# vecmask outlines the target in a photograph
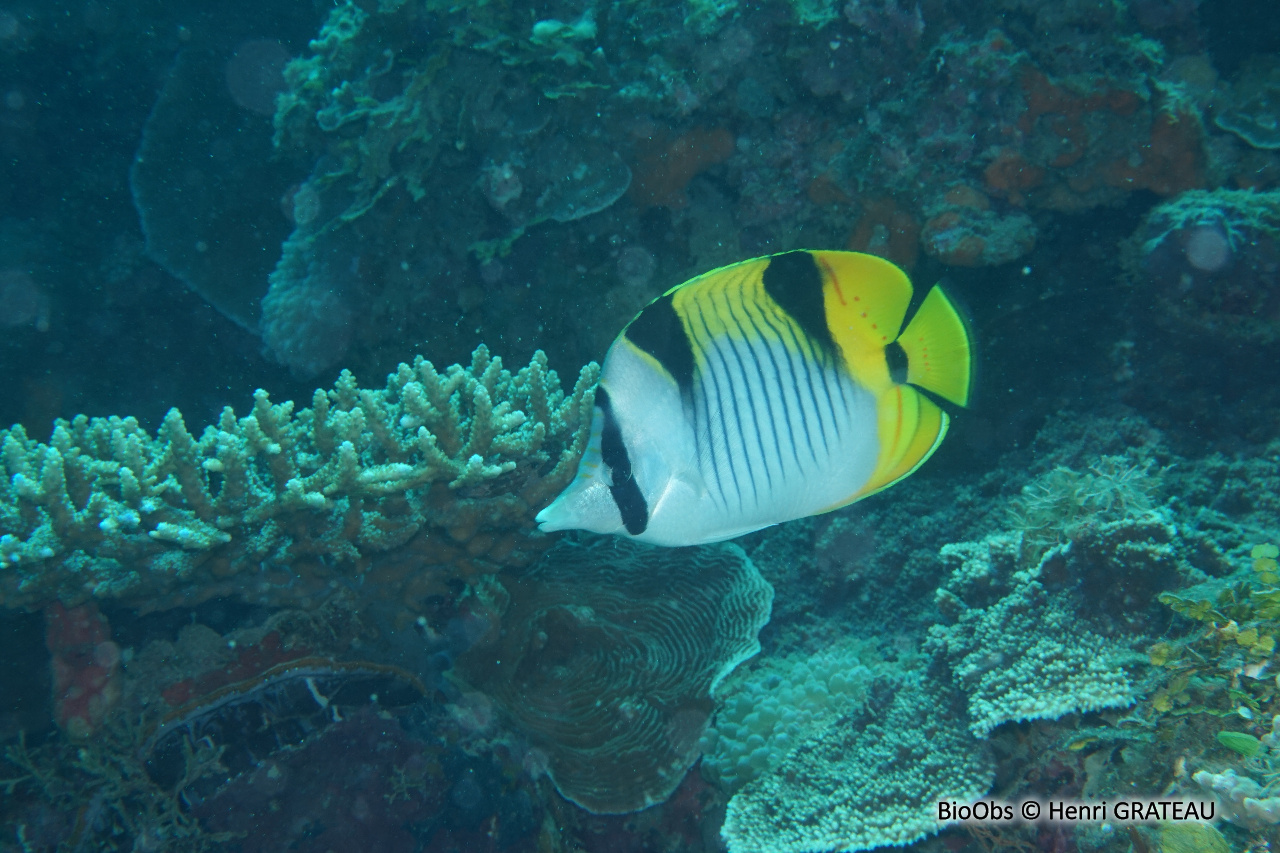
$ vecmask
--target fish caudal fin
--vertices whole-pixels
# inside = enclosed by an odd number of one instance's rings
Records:
[[[929,292],[897,341],[907,357],[906,381],[959,406],[967,406],[972,376],[972,353],[968,331],[959,313],[942,290],[935,285]]]
[[[924,463],[940,445],[948,429],[949,417],[938,404],[919,389],[959,406],[966,405],[970,395],[972,375],[972,352],[968,331],[959,313],[941,289],[935,286],[926,296],[896,342],[906,357],[905,384],[897,384],[880,394],[877,403],[878,434],[880,439],[880,451],[875,472],[856,497],[861,498],[889,487],[912,473]]]

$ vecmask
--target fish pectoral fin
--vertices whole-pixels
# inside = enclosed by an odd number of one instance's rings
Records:
[[[867,482],[852,499],[857,500],[885,489],[908,476],[923,464],[940,445],[948,429],[949,417],[937,404],[916,389],[908,385],[896,385],[881,395],[877,402],[878,432],[881,444],[876,468]]]
[[[681,486],[697,498],[700,499],[705,497],[710,493],[705,479],[699,470],[694,469],[689,469],[681,472],[676,478]]]
[[[654,499],[651,511],[653,515],[657,515],[672,506],[690,506],[699,503],[709,495],[707,484],[700,472],[695,469],[686,469],[672,473],[661,493]]]

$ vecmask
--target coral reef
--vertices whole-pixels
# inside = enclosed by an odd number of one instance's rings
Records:
[[[448,662],[456,620],[438,610],[431,614],[440,634],[427,628],[426,620],[399,627],[386,622],[386,608],[351,590],[339,589],[320,606],[303,610],[247,607],[227,601],[124,621],[121,631],[133,644],[121,657],[120,700],[92,739],[35,736],[6,746],[0,765],[3,822],[37,850],[77,844],[86,849],[220,849],[323,850],[360,845],[351,839],[376,839],[391,850],[534,850],[548,787],[521,769],[508,735],[461,726],[458,704],[466,700],[438,677]],[[221,634],[199,618],[235,626]],[[393,657],[417,673],[384,662]]]
[[[589,10],[570,23],[548,18],[529,25],[515,12],[494,7],[474,16],[438,5],[345,3],[333,9],[306,57],[292,61],[284,72],[289,88],[277,104],[275,145],[286,156],[315,164],[294,200],[294,232],[287,240],[263,302],[263,335],[273,356],[300,375],[313,376],[337,363],[350,348],[379,346],[409,325],[439,324],[439,338],[456,336],[445,317],[467,306],[466,287],[477,286],[474,259],[484,263],[507,255],[519,237],[541,223],[570,223],[611,207],[631,186],[631,170],[602,129],[593,104],[602,88],[596,25]],[[428,206],[447,198],[451,209],[448,217],[428,216]],[[454,185],[458,174],[468,174],[469,192],[459,193]],[[535,71],[540,90],[531,89],[525,70]],[[315,348],[316,339],[336,340],[329,348]],[[355,317],[357,305],[373,307]],[[403,210],[418,211],[406,221]]]
[[[216,747],[222,769],[187,787],[187,800],[194,802],[214,794],[235,776],[259,769],[264,759],[273,753],[298,746],[315,735],[361,711],[389,715],[421,701],[428,691],[416,676],[394,667],[366,662],[336,661],[321,657],[301,657],[273,666],[246,679],[207,691],[185,705],[169,712],[148,736],[142,747],[150,777],[170,789],[184,777],[184,757],[200,744]]]
[[[293,230],[278,256],[272,245],[254,258],[278,258],[262,308],[261,333],[271,356],[300,376],[313,377],[338,365],[388,364],[386,349],[401,334],[431,338],[445,352],[461,355],[460,317],[485,339],[527,353],[535,336],[572,339],[566,319],[544,317],[536,330],[523,310],[531,287],[549,305],[593,292],[605,268],[602,247],[643,240],[656,224],[674,250],[673,281],[745,253],[801,245],[838,245],[850,239],[850,206],[861,208],[851,245],[872,250],[892,236],[891,256],[909,266],[919,250],[951,266],[997,266],[1029,257],[1039,235],[1071,213],[1128,203],[1138,190],[1170,195],[1251,171],[1237,154],[1224,153],[1226,109],[1205,123],[1214,87],[1192,89],[1194,55],[1185,55],[1186,22],[1161,27],[1153,38],[1123,8],[1027,12],[1014,20],[988,9],[962,15],[950,4],[792,2],[767,11],[730,2],[692,3],[666,9],[631,2],[609,12],[575,7],[537,12],[490,5],[472,16],[448,5],[346,0],[331,10],[305,55],[289,63],[275,119],[278,174],[296,168],[282,203]],[[901,211],[886,220],[869,210],[891,196]],[[247,289],[262,292],[261,275],[225,277]],[[277,205],[278,191],[257,193],[257,208]],[[226,222],[223,211],[200,208],[197,219]],[[174,240],[172,252],[191,256],[195,240]],[[585,280],[577,295],[562,272],[567,267]],[[598,354],[563,343],[574,361]],[[529,239],[540,246],[503,265]],[[698,250],[706,243],[725,247],[725,258]]]
[[[1214,122],[1218,127],[1235,135],[1254,148],[1266,150],[1280,150],[1280,65],[1275,64],[1273,56],[1250,63],[1231,87],[1231,97],[1215,115]]]
[[[968,698],[972,732],[982,738],[1007,721],[1057,719],[1067,714],[1127,707],[1138,700],[1137,678],[1147,661],[1137,650],[1153,616],[1156,596],[1191,579],[1205,577],[1193,564],[1205,561],[1199,540],[1178,530],[1168,509],[1156,505],[1161,480],[1149,468],[1119,457],[1104,457],[1085,474],[1058,465],[1025,487],[1012,516],[1020,532],[990,535],[982,541],[946,545],[939,554],[952,573],[935,594],[945,621],[930,628],[925,648],[950,668],[956,685]]]
[[[668,143],[658,140],[651,141],[639,155],[636,178],[629,194],[640,206],[659,206],[678,209],[688,206],[687,186],[692,178],[711,166],[725,161],[734,152],[734,138],[725,128],[695,128]]]
[[[1160,472],[1153,472],[1151,461],[1137,465],[1127,457],[1103,455],[1088,471],[1081,472],[1060,464],[1022,488],[1020,495],[1010,503],[1009,521],[1021,533],[1023,548],[1037,557],[1050,547],[1067,541],[1084,527],[1122,520],[1129,515],[1141,516],[1157,509],[1161,485]]]
[[[1280,288],[1276,288],[1276,275],[1280,268],[1280,191],[1222,190],[1188,192],[1153,208],[1132,238],[1127,252],[1126,268],[1137,300],[1158,328],[1189,336],[1198,347],[1231,348],[1244,344],[1246,357],[1250,347],[1275,344],[1280,338]]]
[[[354,245],[355,236],[326,223],[298,218],[302,206],[317,195],[309,184],[305,184],[292,196],[298,224],[292,234],[284,241],[280,258],[268,277],[269,287],[261,298],[259,332],[274,358],[298,376],[309,378],[338,363],[346,355],[355,331],[357,290],[348,284],[354,261],[359,257]]]
[[[914,268],[920,252],[919,236],[920,225],[904,207],[890,197],[867,199],[848,239],[847,248],[881,256],[895,263],[909,273]]]
[[[702,772],[727,791],[734,792],[758,776],[775,768],[793,749],[840,718],[860,710],[877,675],[883,676],[887,666],[873,669],[862,662],[864,657],[870,658],[862,642],[848,641],[813,655],[792,654],[762,661],[748,673],[733,676],[718,693],[719,706],[714,721],[702,738]]]
[[[1017,537],[999,536],[977,543],[944,546],[941,557],[955,566],[950,578],[938,591],[938,604],[953,623],[933,627],[925,648],[947,662],[957,686],[967,694],[971,730],[976,737],[985,737],[1005,722],[1043,718],[1054,719],[1072,713],[1131,705],[1137,699],[1134,684],[1126,669],[1143,659],[1131,650],[1133,639],[1105,637],[1082,626],[1081,614],[1050,593],[1042,580],[1043,564],[1030,570],[1019,570]],[[1047,560],[1062,556],[1052,551]]]
[[[46,643],[53,667],[54,719],[72,737],[84,739],[97,730],[119,701],[121,693],[120,648],[111,638],[109,624],[92,602],[68,609],[55,600],[45,609]]]
[[[260,763],[224,785],[212,795],[195,801],[191,810],[211,831],[241,838],[239,848],[246,851],[357,849],[375,845],[379,850],[410,852],[420,848],[411,828],[413,821],[444,810],[449,791],[441,779],[428,779],[435,757],[427,745],[409,735],[394,718],[388,719],[365,707],[293,748],[264,758]]]
[[[4,432],[0,444],[5,476],[0,483],[0,600],[8,607],[38,607],[55,598],[72,605],[90,597],[114,598],[148,610],[233,592],[275,604],[328,595],[330,581],[372,582],[389,595],[421,596],[431,581],[420,565],[451,564],[456,572],[474,561],[494,566],[528,561],[541,548],[518,532],[532,512],[570,479],[589,426],[596,366],[587,366],[567,396],[541,354],[514,376],[481,346],[467,368],[455,365],[441,373],[421,357],[390,376],[384,389],[362,390],[346,371],[330,391],[316,391],[311,408],[295,411],[292,403],[275,404],[260,390],[251,413],[239,419],[230,408],[197,439],[188,432],[180,414],[172,409],[154,438],[130,418],[79,419],[59,423],[49,445],[30,440],[20,426]],[[372,557],[411,542],[414,556],[379,563]]]
[[[921,232],[920,239],[926,253],[936,257],[949,265],[966,267],[991,266],[1010,262],[1029,253],[1035,245],[1036,230],[1033,222],[1026,214],[1015,210],[1003,214],[991,209],[990,201],[982,192],[962,184],[951,188],[926,208],[927,219]]]
[[[1277,750],[1280,746],[1280,715],[1272,718],[1270,730],[1259,739],[1247,736],[1252,742],[1246,764],[1250,775],[1241,776],[1230,768],[1218,774],[1202,769],[1193,775],[1193,781],[1202,788],[1213,793],[1223,810],[1224,818],[1242,827],[1258,830],[1280,823],[1280,795],[1275,794],[1275,784],[1280,775],[1280,767],[1277,763]],[[1263,780],[1260,784],[1255,780],[1254,776]]]
[[[771,772],[749,783],[730,800],[722,833],[731,853],[786,853],[819,850],[853,851],[905,845],[938,831],[937,801],[971,802],[987,793],[995,771],[985,747],[964,729],[957,694],[917,673],[904,676],[898,684],[881,687],[874,713],[850,715],[812,735]]]
[[[1161,641],[1147,649],[1152,663],[1165,669],[1167,680],[1151,697],[1152,707],[1160,713],[1229,713],[1236,710],[1250,717],[1275,700],[1280,684],[1265,676],[1280,633],[1280,592],[1273,544],[1254,546],[1251,577],[1218,579],[1159,595],[1159,600],[1197,626],[1173,641]]]
[[[1017,78],[1026,109],[1017,117],[1017,145],[1012,154],[1008,148],[999,149],[1007,164],[1001,171],[1002,176],[1017,175],[1030,205],[1057,210],[1080,210],[1116,201],[1125,193],[1144,188],[1165,196],[1205,184],[1204,130],[1196,110],[1171,89],[1153,79],[1164,60],[1161,45],[1141,38],[1118,34],[1101,47],[1104,66],[1096,71],[1083,69],[1059,79],[1041,44],[1035,54],[1049,61],[1041,66],[1023,65]],[[1011,155],[1026,165],[1014,172]],[[1116,156],[1121,152],[1134,152],[1133,156]]]
[[[959,851],[1259,850],[1280,845],[1275,821],[1280,479],[1276,382],[1280,86],[1268,10],[1233,3],[847,0],[542,5],[349,0],[325,6],[228,0],[202,11],[73,0],[0,8],[0,318],[6,431],[0,437],[0,660],[0,847],[39,849],[343,849],[704,853],[731,850],[858,849],[893,843]],[[925,477],[862,506],[752,535],[733,548],[657,553],[531,534],[528,518],[569,476],[590,424],[592,367],[568,390],[547,369],[597,358],[623,323],[664,288],[717,265],[784,248],[848,246],[888,256],[967,302],[985,358],[981,397]],[[938,827],[933,799],[978,797],[991,785],[1000,799],[1215,795],[1232,817],[1216,830],[1182,827]],[[419,360],[362,389],[424,345],[443,370]],[[529,367],[505,371],[477,340]],[[779,593],[763,630],[764,577]],[[217,414],[260,386],[250,410]]]
[[[119,849],[124,846],[182,851],[206,851],[232,839],[232,835],[206,831],[196,816],[183,807],[180,798],[186,786],[220,770],[218,750],[200,745],[184,754],[183,773],[176,788],[167,790],[151,780],[138,753],[142,730],[118,721],[84,742],[54,741],[32,749],[22,737],[4,750],[3,761],[21,774],[1,781],[11,798],[17,788],[33,789],[39,796],[14,818],[14,839],[33,849],[56,849],[61,842],[95,844],[104,849]]]
[[[657,549],[603,536],[578,543],[567,539],[548,552],[537,566],[515,578],[502,578],[503,601],[484,608],[490,622],[488,635],[458,659],[457,676],[467,684],[488,694],[534,747],[544,752],[548,773],[562,795],[595,814],[641,810],[668,797],[697,758],[717,686],[738,664],[759,652],[758,632],[769,619],[773,591],[739,547],[728,545],[678,549]]]

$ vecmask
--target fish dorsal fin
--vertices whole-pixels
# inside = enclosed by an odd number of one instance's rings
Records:
[[[877,256],[853,252],[815,251],[810,253],[822,275],[825,316],[831,337],[838,346],[850,371],[861,384],[878,394],[883,393],[893,384],[884,357],[884,348],[897,338],[912,299],[913,288],[906,274],[894,264]]]

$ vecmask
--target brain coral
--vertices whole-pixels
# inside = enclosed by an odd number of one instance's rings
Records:
[[[649,548],[610,536],[583,541],[563,540],[529,573],[502,581],[510,597],[497,630],[459,658],[456,673],[464,682],[490,695],[533,746],[546,752],[549,775],[562,795],[595,814],[636,811],[667,799],[699,755],[699,742],[712,711],[712,691],[733,668],[759,651],[758,632],[770,616],[773,591],[741,549],[732,545],[676,549]]]
[[[798,853],[865,850],[885,846],[905,845],[939,830],[942,825],[934,818],[938,800],[972,801],[987,793],[994,771],[986,748],[964,729],[963,699],[936,682],[914,674],[903,679],[890,705],[871,722],[868,715],[849,716],[827,727],[796,749],[774,771],[754,780],[730,800],[722,833],[731,853]]]

